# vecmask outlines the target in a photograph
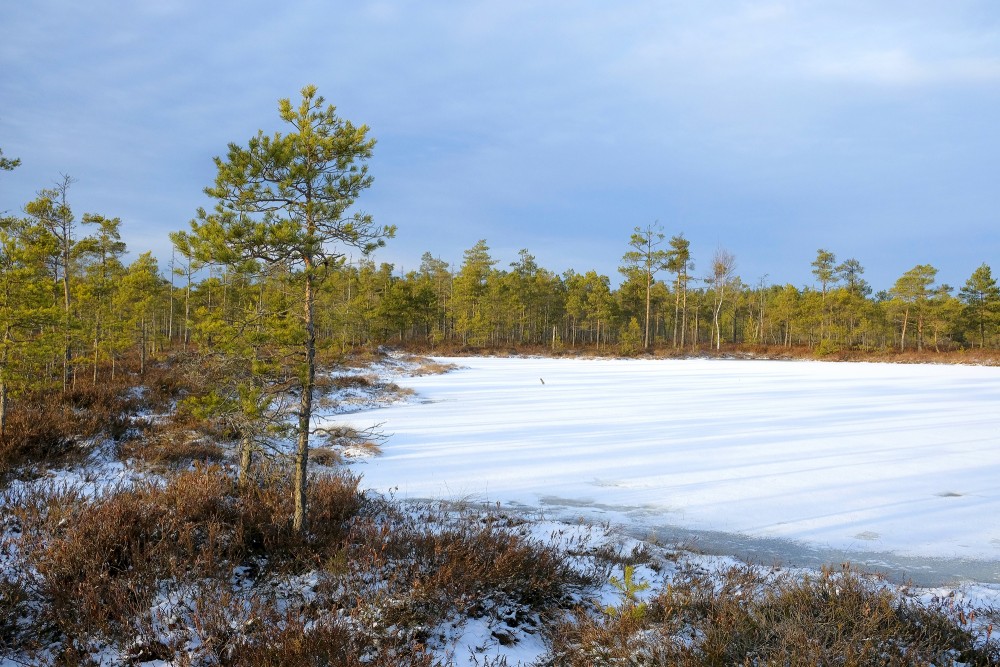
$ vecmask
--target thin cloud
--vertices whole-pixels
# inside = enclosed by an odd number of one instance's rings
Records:
[[[965,58],[945,60],[935,62],[920,59],[903,49],[885,49],[858,53],[816,60],[806,65],[805,71],[818,77],[834,81],[902,86],[944,85],[951,84],[990,84],[1000,82],[1000,58]]]

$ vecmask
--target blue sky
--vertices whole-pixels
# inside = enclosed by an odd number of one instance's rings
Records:
[[[733,252],[743,282],[814,284],[809,265],[820,247],[860,261],[875,289],[886,288],[916,263],[937,266],[939,280],[959,287],[983,261],[1000,273],[1000,5],[993,1],[866,0],[759,2],[520,1],[246,2],[33,0],[0,5],[0,148],[24,162],[16,172],[0,174],[0,210],[15,212],[63,172],[77,179],[70,192],[73,210],[121,217],[129,250],[169,257],[168,231],[186,229],[214,176],[213,156],[224,154],[228,142],[244,144],[257,130],[280,131],[276,102],[312,82],[345,119],[368,124],[378,143],[370,168],[376,180],[358,206],[400,231],[375,258],[414,270],[424,250],[458,264],[465,249],[484,237],[502,266],[527,247],[551,271],[598,269],[614,278],[632,229],[658,220],[668,235],[683,232],[691,242],[697,276],[706,272],[716,247]]]

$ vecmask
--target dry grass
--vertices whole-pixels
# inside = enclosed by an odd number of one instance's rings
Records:
[[[664,588],[622,614],[574,607],[586,588],[601,583],[572,566],[566,552],[525,536],[521,519],[483,510],[405,509],[389,499],[359,496],[356,479],[341,475],[313,478],[310,489],[309,533],[300,536],[290,530],[292,508],[287,480],[263,475],[261,484],[241,487],[216,466],[174,473],[165,485],[145,484],[90,498],[74,487],[48,489],[45,493],[7,490],[9,551],[24,554],[24,567],[0,577],[0,646],[38,657],[29,649],[59,646],[57,664],[85,664],[94,651],[110,642],[120,647],[123,661],[171,660],[178,665],[434,665],[431,648],[445,646],[435,629],[461,618],[485,618],[498,643],[514,642],[519,632],[543,633],[552,641],[548,665],[824,665],[999,664],[1000,648],[972,626],[965,610],[946,604],[924,607],[849,569],[826,571],[804,579],[747,566],[713,574],[683,562]],[[592,552],[592,557],[617,567],[650,560],[648,550]]]
[[[339,547],[347,532],[347,523],[360,507],[356,478],[341,475],[319,478],[310,486],[310,521],[314,531],[302,536],[291,530],[292,506],[289,482],[241,487],[218,467],[200,467],[176,475],[164,486],[149,483],[130,488],[116,488],[91,501],[76,488],[51,488],[41,493],[8,494],[3,500],[17,524],[16,548],[25,555],[25,570],[7,585],[35,592],[38,612],[33,624],[63,637],[128,636],[134,629],[135,619],[145,618],[161,582],[217,577],[225,580],[236,566],[266,558],[269,568],[308,567]]]
[[[64,394],[57,391],[41,391],[20,398],[12,404],[8,417],[5,436],[0,439],[0,485],[20,470],[22,475],[32,468],[60,467],[81,461],[89,454],[89,446],[104,438],[120,441],[133,434],[141,425],[134,417],[140,402],[131,392],[131,387],[123,381],[93,385],[86,382]]]
[[[405,516],[389,523],[373,523],[364,527],[365,537],[358,542],[379,545],[378,552],[370,557],[370,566],[389,569],[388,585],[378,591],[371,611],[385,624],[403,627],[427,627],[453,616],[507,618],[514,625],[531,617],[546,616],[564,602],[569,588],[580,583],[579,577],[568,565],[565,556],[556,549],[523,536],[501,516],[470,513],[452,517],[437,509],[420,516]]]
[[[417,365],[410,371],[410,375],[419,376],[445,374],[459,367],[454,364],[437,362],[432,359],[410,355],[405,358],[406,361]]]
[[[109,439],[135,453],[142,449],[131,441],[152,430],[149,423],[140,414],[170,411],[176,397],[188,391],[181,368],[190,361],[175,359],[168,362],[150,364],[143,375],[119,367],[112,380],[110,367],[99,368],[99,380],[95,385],[90,378],[79,378],[71,389],[64,393],[55,388],[19,397],[10,404],[5,436],[0,439],[0,488],[14,477],[27,477],[43,469],[63,467],[81,462],[91,453],[93,446]],[[211,460],[211,453],[205,449],[189,459]],[[164,452],[153,456],[168,460],[174,455]]]
[[[205,464],[220,463],[225,460],[225,450],[219,443],[200,434],[182,429],[164,429],[151,434],[147,437],[133,439],[122,443],[119,449],[121,459],[143,461],[154,470],[162,473],[171,470],[182,471],[196,463]]]
[[[317,621],[308,620],[299,615],[289,614],[276,618],[271,611],[269,621],[260,623],[260,631],[239,638],[230,650],[219,656],[218,664],[227,667],[314,667],[322,665],[349,667],[429,667],[438,664],[422,645],[403,643],[369,635],[331,616]]]
[[[324,447],[320,447],[311,449],[309,454],[310,462],[317,465],[327,467],[335,467],[343,464],[343,457],[340,451],[336,449]]]
[[[898,666],[942,664],[995,665],[1000,661],[1000,648],[972,629],[963,610],[945,606],[930,608],[903,597],[880,583],[850,570],[825,570],[816,577],[797,578],[787,574],[764,573],[750,566],[734,568],[715,578],[694,568],[684,569],[651,601],[646,614],[598,617],[580,610],[554,632],[553,665],[576,666],[599,664],[708,666],[723,665],[789,665]]]

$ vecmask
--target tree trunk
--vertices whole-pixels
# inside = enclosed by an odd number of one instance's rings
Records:
[[[684,279],[682,285],[683,293],[682,298],[682,302],[680,343],[680,347],[683,348],[685,344],[686,329],[687,323],[687,277],[685,271]]]
[[[4,380],[0,379],[0,438],[5,437],[6,433],[7,410],[8,398],[7,384]]]
[[[675,308],[673,326],[672,346],[677,349],[678,343],[678,330],[679,322],[680,300],[680,278],[678,274],[678,278],[675,284]]]
[[[311,420],[313,387],[315,379],[315,339],[313,277],[312,257],[307,255],[305,259],[305,294],[304,313],[306,333],[306,344],[305,348],[306,358],[301,390],[297,447],[295,458],[294,500],[295,500],[293,528],[296,532],[302,532],[306,529],[307,477],[309,440]]]
[[[93,367],[92,384],[96,386],[98,375],[99,351],[99,319],[95,323],[94,346],[94,354]]]
[[[902,352],[905,348],[905,338],[908,320],[908,307],[904,312],[904,319],[902,323],[901,331],[900,344],[900,349]]]
[[[253,444],[251,438],[245,435],[241,438],[240,447],[240,459],[238,475],[238,481],[241,486],[246,486],[250,480],[250,473],[253,462]]]
[[[692,347],[696,348],[698,344],[699,334],[700,312],[700,303],[696,303],[695,310],[695,315],[694,334],[692,343]]]
[[[71,311],[70,270],[70,247],[69,230],[66,228],[63,246],[63,279],[64,305],[64,353],[63,376],[63,392],[66,393],[69,376],[69,369],[72,362],[72,344],[70,315]],[[74,373],[74,387],[75,385],[75,371]]]
[[[648,350],[650,345],[650,315],[651,293],[652,278],[651,274],[647,273],[646,297],[645,304],[645,325],[644,348]]]

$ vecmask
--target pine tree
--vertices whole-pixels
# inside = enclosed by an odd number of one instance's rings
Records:
[[[959,291],[959,298],[964,305],[966,314],[975,325],[978,331],[981,348],[985,346],[987,327],[994,325],[1000,312],[1000,288],[992,276],[991,269],[986,263],[977,268]]]
[[[73,330],[75,322],[72,310],[72,278],[75,273],[76,240],[74,238],[75,229],[73,212],[68,202],[68,190],[75,180],[67,175],[62,175],[61,179],[53,188],[40,190],[36,199],[25,206],[25,212],[56,241],[56,252],[51,260],[55,278],[62,286],[63,314],[61,325],[64,344],[62,386],[64,393],[69,388],[70,378],[70,370],[73,358]]]
[[[128,266],[113,297],[113,311],[126,329],[130,330],[133,343],[138,347],[140,356],[140,375],[145,372],[147,357],[151,347],[155,347],[157,339],[154,323],[157,312],[162,312],[163,307],[169,299],[169,285],[160,276],[157,261],[149,251],[139,256],[133,263]]]
[[[451,305],[456,333],[461,336],[463,344],[482,344],[486,342],[492,327],[487,316],[487,297],[490,279],[496,261],[489,255],[489,248],[485,240],[480,240],[463,254],[463,263],[454,279],[452,293]]]
[[[900,350],[905,349],[906,336],[908,325],[912,315],[916,315],[917,325],[917,339],[918,351],[923,345],[923,328],[928,302],[932,294],[931,288],[938,270],[929,264],[916,266],[905,273],[896,282],[890,293],[898,309],[902,310],[900,341]]]
[[[124,319],[113,312],[113,302],[125,270],[120,261],[126,250],[126,244],[120,240],[120,218],[110,219],[100,215],[85,214],[81,222],[86,225],[95,225],[97,229],[95,233],[80,240],[74,249],[75,256],[84,267],[78,291],[82,317],[86,322],[85,331],[89,331],[93,348],[92,383],[97,383],[100,355],[103,350],[112,362],[112,377],[114,372],[116,353],[128,344],[123,328]]]
[[[51,297],[47,264],[57,251],[55,240],[42,226],[29,220],[3,217],[0,221],[0,438],[5,434],[9,402],[28,390],[36,387],[45,377],[42,368],[52,350],[51,332],[59,317],[59,312]]]
[[[668,253],[667,269],[675,274],[675,305],[673,335],[673,347],[684,347],[687,305],[687,288],[689,277],[689,272],[694,268],[690,258],[690,242],[681,234],[672,236],[669,242],[671,249]]]
[[[217,178],[205,192],[218,202],[211,214],[201,209],[191,225],[190,241],[197,257],[212,263],[239,266],[250,260],[286,266],[295,272],[300,291],[301,361],[297,374],[300,402],[298,410],[294,494],[295,500],[294,529],[304,531],[308,457],[316,367],[315,299],[317,282],[326,266],[344,256],[346,246],[369,253],[394,234],[394,227],[376,225],[370,216],[349,210],[372,181],[366,165],[375,145],[365,125],[357,126],[337,116],[336,109],[317,94],[316,86],[305,86],[298,108],[287,99],[279,100],[279,118],[290,127],[288,134],[259,132],[245,147],[230,143],[226,158],[216,158]]]
[[[643,348],[649,349],[651,342],[650,333],[652,292],[656,274],[669,267],[671,257],[669,252],[660,248],[665,237],[659,224],[655,223],[644,228],[636,227],[629,241],[629,246],[634,249],[625,253],[622,258],[623,264],[619,270],[626,276],[633,272],[641,275],[645,289],[645,314]]]

